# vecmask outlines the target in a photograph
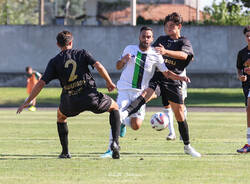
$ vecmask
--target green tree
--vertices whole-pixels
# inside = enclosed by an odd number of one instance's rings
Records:
[[[36,0],[1,0],[0,3],[0,24],[38,24],[38,1]]]
[[[248,10],[244,11],[243,10],[244,6],[235,1],[230,2],[223,0],[221,3],[217,4],[216,5],[215,0],[214,1],[211,7],[207,7],[203,10],[209,15],[209,18],[206,18],[205,23],[204,21],[205,24],[224,25],[242,25],[242,26],[250,24],[250,15]]]

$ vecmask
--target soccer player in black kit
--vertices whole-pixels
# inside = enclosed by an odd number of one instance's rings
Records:
[[[149,84],[149,88],[145,89],[139,97],[129,105],[127,109],[120,113],[122,119],[132,114],[137,111],[140,107],[151,99],[157,86],[159,86],[161,93],[163,106],[166,107],[170,104],[173,111],[178,124],[179,131],[184,143],[184,152],[194,157],[201,157],[201,154],[197,152],[194,148],[190,146],[188,125],[184,113],[184,105],[182,91],[182,82],[177,80],[173,80],[165,78],[160,72],[155,72],[155,73]],[[174,12],[165,17],[164,25],[165,31],[168,34],[165,36],[160,36],[153,45],[156,49],[163,56],[166,65],[169,70],[177,74],[181,74],[185,69],[193,58],[193,51],[192,46],[189,40],[185,37],[180,35],[180,31],[182,27],[182,18],[179,14]]]
[[[110,112],[109,119],[114,140],[112,143],[111,148],[113,152],[112,158],[116,159],[120,159],[119,148],[119,144],[118,140],[120,132],[120,117],[117,104],[108,96],[97,91],[95,81],[88,67],[88,65],[97,70],[101,77],[105,79],[108,90],[111,91],[115,89],[115,86],[106,70],[100,62],[95,60],[88,52],[83,49],[82,50],[72,49],[73,45],[73,35],[68,31],[62,31],[56,36],[58,46],[62,51],[50,60],[42,77],[33,89],[30,95],[24,103],[18,108],[17,113],[21,113],[24,108],[38,95],[45,85],[54,79],[59,79],[62,90],[59,107],[57,113],[57,127],[61,145],[62,147],[62,151],[58,158],[71,158],[68,148],[68,134],[67,117],[72,117],[77,115],[84,111],[90,111],[94,113],[99,113]]]
[[[238,52],[237,63],[236,65],[238,74],[238,78],[242,83],[242,87],[245,98],[245,102],[247,115],[247,144],[245,144],[242,148],[237,150],[238,153],[246,153],[250,152],[250,95],[249,91],[250,87],[250,26],[248,26],[244,28],[243,33],[244,34],[246,38],[247,46]]]

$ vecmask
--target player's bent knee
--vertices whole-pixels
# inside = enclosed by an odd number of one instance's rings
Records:
[[[131,122],[131,128],[134,130],[139,130],[142,124],[142,120],[138,119],[132,119]]]
[[[108,111],[109,112],[113,111],[114,110],[119,110],[119,107],[117,103],[113,100],[112,99],[111,105]]]
[[[57,122],[66,122],[67,116],[66,116],[62,113],[61,112],[58,108],[57,113]]]

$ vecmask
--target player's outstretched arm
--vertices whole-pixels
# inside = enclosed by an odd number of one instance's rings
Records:
[[[131,54],[127,54],[119,60],[117,61],[116,66],[117,70],[121,70],[124,66],[131,58]]]
[[[173,80],[179,80],[184,81],[188,83],[190,83],[191,82],[189,78],[186,76],[180,76],[171,71],[167,70],[169,71],[164,71],[163,74],[166,78],[169,78]]]
[[[18,114],[21,113],[24,108],[28,106],[33,99],[38,95],[45,85],[45,82],[43,80],[39,80],[37,84],[34,87],[31,92],[29,96],[24,102],[18,109],[16,113]]]
[[[106,83],[106,86],[109,92],[114,90],[116,87],[114,83],[112,81],[107,71],[101,63],[97,61],[93,66],[96,68],[101,77],[105,79]]]

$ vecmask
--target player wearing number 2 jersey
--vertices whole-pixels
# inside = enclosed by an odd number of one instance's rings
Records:
[[[72,49],[73,43],[73,35],[68,31],[63,31],[57,34],[57,44],[61,51],[61,52],[51,59],[47,66],[44,74],[41,79],[34,88],[29,96],[23,105],[22,104],[16,112],[19,113],[38,95],[44,86],[54,79],[59,79],[62,89],[60,104],[57,115],[57,124],[58,132],[62,148],[62,152],[59,156],[59,158],[72,158],[68,150],[68,128],[66,120],[69,117],[75,116],[84,111],[89,111],[96,113],[110,112],[110,116],[109,118],[113,137],[114,137],[111,147],[113,152],[112,157],[117,160],[120,157],[119,152],[119,145],[118,141],[120,128],[120,118],[117,104],[108,96],[97,91],[95,81],[88,67],[89,65],[93,68],[96,68],[99,74],[105,79],[108,90],[111,91],[115,89],[115,86],[106,70],[101,63],[95,60],[87,51]]]

